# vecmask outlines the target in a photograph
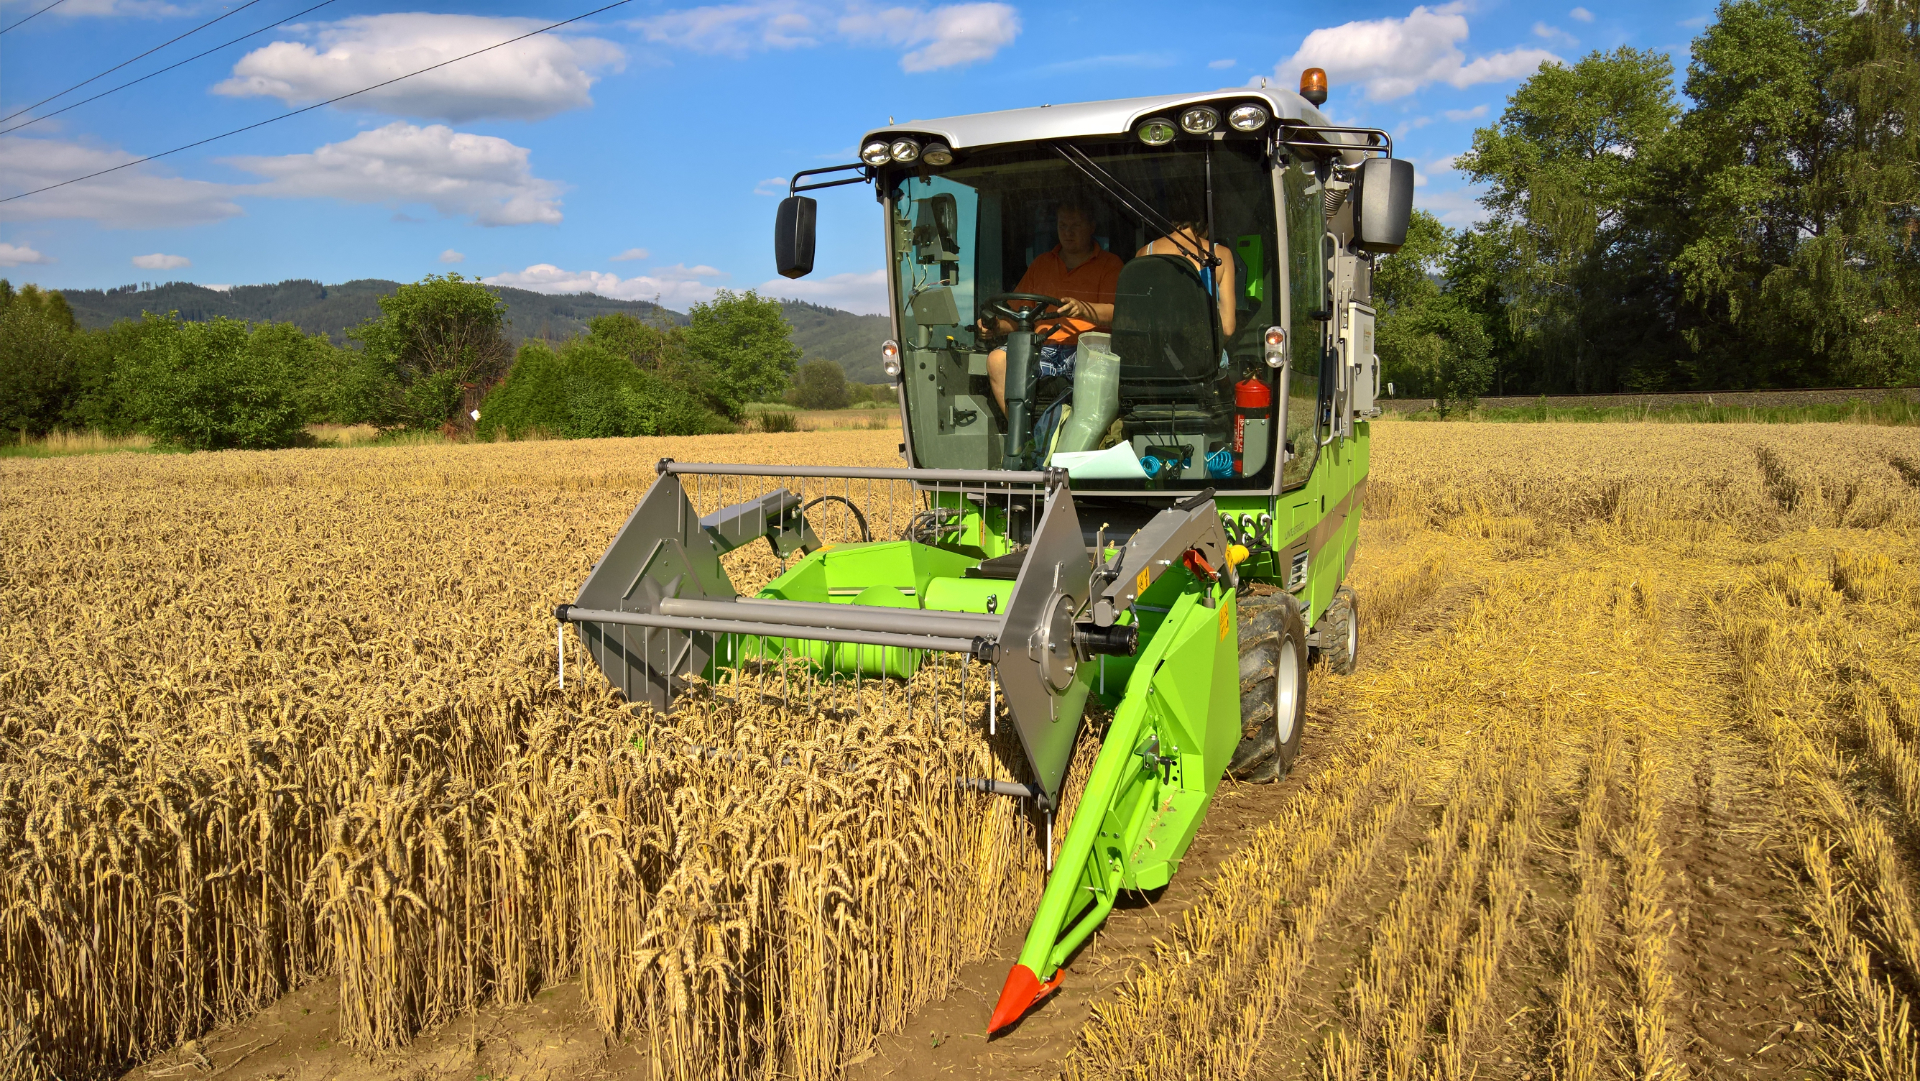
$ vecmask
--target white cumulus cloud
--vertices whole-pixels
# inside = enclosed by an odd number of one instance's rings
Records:
[[[701,52],[738,56],[760,51],[811,47],[833,40],[907,50],[898,63],[907,72],[922,72],[962,66],[992,57],[1016,39],[1022,26],[1016,9],[1005,3],[876,6],[857,0],[743,0],[737,3],[696,6],[637,21],[632,24],[649,42]]]
[[[30,246],[0,242],[0,266],[8,267],[33,264],[46,264],[54,261]]]
[[[1447,120],[1457,122],[1478,119],[1488,115],[1488,106],[1484,103],[1467,109],[1444,110],[1443,115]]]
[[[457,264],[464,263],[466,258],[465,254],[453,249],[446,249],[438,256],[438,261],[443,264]]]
[[[771,177],[758,182],[753,189],[755,194],[766,196],[782,196],[789,190],[790,180],[786,177]]]
[[[1573,48],[1578,45],[1578,39],[1569,33],[1561,29],[1542,22],[1536,22],[1531,30],[1535,36],[1550,42],[1557,42]]]
[[[132,257],[131,262],[135,268],[151,270],[170,270],[192,266],[190,258],[178,255],[154,253]]]
[[[1237,63],[1237,59],[1219,59],[1209,62],[1208,67],[1214,70],[1223,70],[1233,68]]]
[[[291,104],[324,100],[504,41],[544,25],[541,20],[424,13],[396,13],[353,17],[317,28],[313,43],[279,40],[248,53],[234,65],[232,77],[214,87],[216,93],[236,97],[269,96]],[[533,120],[593,103],[590,91],[600,69],[620,69],[625,53],[612,42],[590,37],[567,37],[549,33],[518,42],[341,102],[339,107],[404,116],[443,118],[456,123],[486,117]]]
[[[840,19],[840,30],[855,41],[871,40],[897,47],[920,46],[902,56],[900,64],[906,72],[924,72],[965,65],[990,58],[1015,40],[1022,26],[1016,10],[1003,3],[961,3],[924,9],[905,7],[878,9],[855,7]]]
[[[1517,48],[1468,60],[1460,46],[1469,35],[1465,3],[1457,2],[1434,8],[1418,6],[1404,18],[1361,20],[1312,31],[1293,56],[1279,65],[1275,72],[1285,78],[1308,66],[1324,67],[1333,86],[1361,84],[1371,100],[1382,101],[1404,97],[1428,85],[1443,82],[1458,88],[1515,78],[1561,58],[1543,49]]]
[[[486,284],[511,287],[552,294],[592,293],[613,299],[658,301],[669,307],[683,307],[687,304],[711,300],[716,286],[689,275],[649,274],[624,279],[615,274],[588,270],[575,271],[563,269],[553,264],[536,264],[518,272],[508,272],[483,278]]]
[[[134,17],[155,18],[176,16],[184,13],[180,7],[158,0],[67,0],[48,12],[49,16],[69,17]],[[5,24],[17,23],[24,12],[46,7],[46,3],[29,3],[11,6],[16,10],[8,11]]]
[[[1568,12],[1569,16],[1577,21],[1585,23],[1590,23],[1594,21],[1594,16],[1592,12],[1582,7],[1575,7]]]
[[[610,257],[610,261],[624,261],[643,260],[649,257],[649,252],[646,248],[634,247],[626,250],[617,255]]]
[[[497,137],[458,132],[443,125],[418,126],[398,121],[307,154],[229,159],[232,165],[270,179],[252,189],[256,193],[287,197],[329,197],[347,201],[393,205],[427,204],[445,216],[467,216],[483,226],[559,223],[561,184],[533,176],[529,162],[529,150]]]
[[[787,279],[781,278],[771,279],[758,287],[760,295],[803,300],[861,314],[885,314],[888,309],[887,280],[884,268],[862,273],[845,273],[816,278]]]
[[[83,219],[114,228],[141,228],[205,224],[243,213],[232,197],[236,190],[226,185],[169,176],[152,166],[135,166],[0,205],[0,220]],[[137,156],[125,151],[54,139],[0,136],[0,189],[10,193],[32,190],[129,162]]]

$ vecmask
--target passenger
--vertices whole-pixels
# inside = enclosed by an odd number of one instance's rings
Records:
[[[1173,220],[1173,231],[1166,236],[1151,242],[1136,252],[1137,256],[1156,255],[1173,255],[1185,258],[1199,270],[1204,284],[1217,298],[1223,336],[1230,337],[1235,333],[1237,312],[1234,255],[1226,245],[1212,244],[1211,249],[1219,264],[1214,267],[1204,266],[1201,256],[1207,248],[1206,237],[1208,230],[1204,215],[1190,215],[1188,220]]]
[[[1043,339],[1037,351],[1039,377],[1072,376],[1076,344],[1081,333],[1106,329],[1112,320],[1116,285],[1124,261],[1099,245],[1095,239],[1096,219],[1091,207],[1071,196],[1058,205],[1055,221],[1058,245],[1034,260],[1013,291],[1056,297],[1066,301],[1060,312],[1068,318],[1042,332]],[[1004,414],[1006,407],[1006,349],[998,347],[988,355],[988,373],[992,392]],[[1003,319],[998,321],[998,334],[1013,330],[1013,324]],[[983,321],[980,329],[991,333]]]

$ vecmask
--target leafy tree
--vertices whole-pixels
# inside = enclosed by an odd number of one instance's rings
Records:
[[[30,284],[15,291],[9,282],[0,278],[0,430],[38,436],[64,424],[71,407],[79,361],[85,346],[84,337],[75,329],[74,317],[59,292],[43,291]]]
[[[711,302],[692,305],[683,337],[688,355],[703,372],[701,389],[713,408],[731,420],[740,420],[747,402],[776,398],[784,389],[789,375],[795,370],[802,351],[791,340],[792,329],[783,316],[779,301],[760,298],[753,289],[740,294],[722,289]]]
[[[146,337],[173,333],[173,321],[148,315],[139,320],[120,319],[107,328],[84,335],[84,345],[76,359],[74,393],[65,423],[70,428],[95,430],[112,435],[124,435],[139,429],[144,419],[136,387],[125,372],[125,361],[139,352]]]
[[[355,412],[376,412],[375,423],[399,422],[414,429],[466,424],[466,414],[506,371],[512,357],[505,335],[506,307],[484,284],[453,274],[431,275],[378,300],[382,316],[365,322],[348,336],[362,342],[368,366],[355,370]],[[373,403],[384,399],[384,410],[372,409]]]
[[[1438,272],[1457,242],[1455,236],[1430,214],[1417,210],[1409,224],[1407,241],[1401,250],[1378,261],[1373,278],[1375,304],[1380,313],[1376,331],[1376,347],[1382,362],[1382,382],[1392,381],[1401,394],[1434,397],[1443,415],[1459,406],[1469,406],[1486,388],[1492,373],[1491,340],[1480,312],[1440,286]]]
[[[1601,390],[1620,386],[1644,342],[1626,339],[1661,321],[1660,269],[1650,261],[1649,222],[1641,211],[1647,204],[1647,161],[1676,121],[1669,60],[1660,52],[1621,48],[1610,54],[1595,52],[1571,67],[1546,63],[1514,92],[1498,124],[1476,131],[1473,149],[1458,160],[1457,167],[1490,190],[1482,201],[1491,214],[1490,230],[1514,248],[1502,286],[1517,352],[1509,366],[1536,389]]]
[[[1822,237],[1831,228],[1832,211],[1814,201],[1812,178],[1828,170],[1839,144],[1838,103],[1834,98],[1834,41],[1847,34],[1851,6],[1819,0],[1738,0],[1720,5],[1716,20],[1693,44],[1686,90],[1697,106],[1684,117],[1655,165],[1685,204],[1685,218],[1675,222],[1678,249],[1673,259],[1690,317],[1682,330],[1695,354],[1685,362],[1695,382],[1711,386],[1763,385],[1808,377],[1826,365],[1800,297],[1793,296],[1791,267],[1805,239]]]
[[[807,409],[842,409],[850,403],[852,396],[847,379],[839,364],[828,360],[813,360],[800,365],[785,398],[789,403]]]
[[[295,327],[290,335],[266,325],[250,333],[246,323],[221,317],[205,323],[182,323],[172,314],[162,319],[150,315],[147,320],[161,324],[139,338],[137,352],[124,359],[124,377],[130,382],[145,429],[162,443],[196,450],[229,448],[270,449],[293,446],[303,434],[305,420],[299,400],[298,342],[305,340]]]
[[[671,370],[685,363],[684,348],[676,329],[671,324],[661,325],[650,324],[628,313],[614,313],[593,318],[589,322],[588,339],[614,353],[625,357],[638,368],[656,371]]]

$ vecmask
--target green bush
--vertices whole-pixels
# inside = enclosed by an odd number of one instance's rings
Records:
[[[27,285],[16,293],[9,283],[0,278],[0,431],[38,436],[64,424],[72,405],[81,357],[86,351],[85,337],[76,330],[74,318],[62,294]]]
[[[305,421],[299,398],[299,365],[310,349],[306,337],[295,328],[278,329],[270,323],[250,332],[247,323],[222,317],[203,323],[182,323],[172,314],[163,320],[150,315],[147,320],[161,324],[140,338],[137,351],[121,363],[146,431],[162,444],[199,450],[231,448],[268,449],[292,446],[303,436]]]
[[[798,424],[796,416],[789,412],[770,412],[761,413],[759,419],[761,430],[767,433],[789,433],[798,431]]]
[[[653,372],[641,370],[628,359],[589,337],[569,340],[557,353],[542,342],[525,343],[505,380],[483,401],[477,432],[483,439],[520,438],[537,434],[569,438],[697,434],[734,430],[730,424],[710,412],[696,393]]]

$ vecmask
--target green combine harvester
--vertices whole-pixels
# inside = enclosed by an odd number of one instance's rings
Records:
[[[881,210],[895,338],[883,348],[903,419],[903,469],[660,463],[658,479],[559,617],[630,700],[665,710],[693,675],[713,680],[757,659],[801,657],[829,673],[901,679],[939,651],[991,665],[997,704],[1016,729],[1031,780],[972,783],[1033,801],[1051,821],[1089,697],[1109,708],[1112,718],[1020,956],[987,1027],[1002,1031],[1059,985],[1061,967],[1104,920],[1122,891],[1161,888],[1175,873],[1224,775],[1258,783],[1285,777],[1301,746],[1310,656],[1349,672],[1358,646],[1356,596],[1342,583],[1355,555],[1378,379],[1370,276],[1372,255],[1396,251],[1406,237],[1414,175],[1383,131],[1328,124],[1323,73],[1309,68],[1299,94],[1266,88],[1032,108],[907,123],[866,133],[858,163],[796,174],[777,215],[777,269],[795,279],[812,271],[817,203],[800,191],[870,183]],[[912,486],[913,522],[900,538],[822,546],[800,496],[782,486],[699,517],[682,482],[685,477],[824,478]],[[736,594],[720,557],[762,538],[794,563],[752,598]]]

